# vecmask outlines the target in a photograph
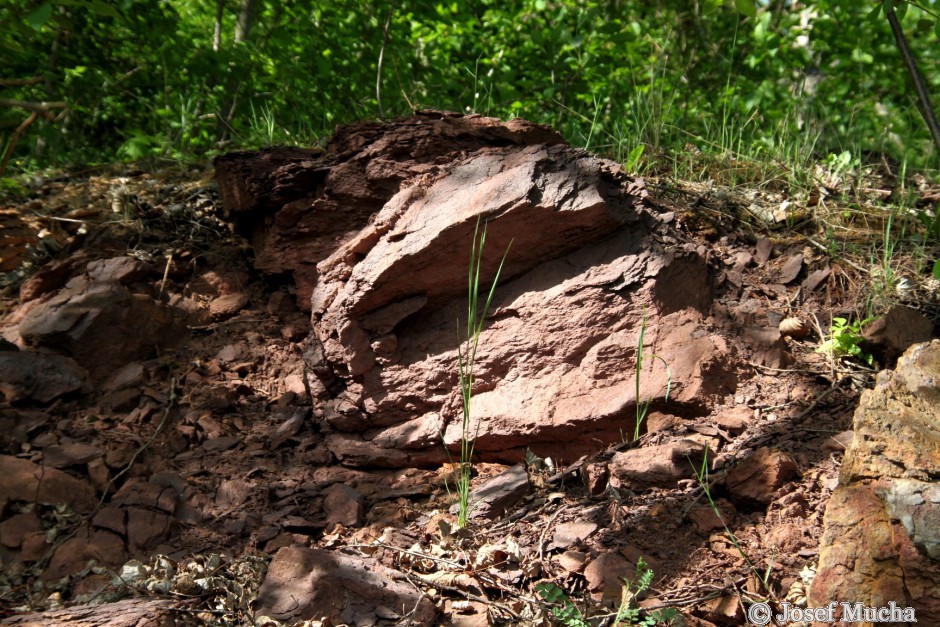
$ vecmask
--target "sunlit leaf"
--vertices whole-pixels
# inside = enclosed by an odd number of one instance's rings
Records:
[[[754,18],[757,14],[756,6],[753,0],[735,0],[736,10],[743,15]]]

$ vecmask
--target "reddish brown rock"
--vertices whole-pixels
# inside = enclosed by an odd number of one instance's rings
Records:
[[[98,529],[90,530],[86,527],[82,527],[75,535],[64,542],[56,548],[49,563],[42,575],[43,580],[53,580],[80,572],[91,563],[104,566],[115,567],[124,563],[127,558],[123,540],[118,536],[108,531]]]
[[[96,459],[104,457],[104,451],[94,446],[88,444],[75,442],[62,445],[55,445],[47,447],[43,450],[43,461],[45,465],[55,468],[66,468],[71,466],[84,465]]]
[[[685,439],[656,446],[633,449],[615,454],[610,463],[611,483],[615,487],[638,489],[653,487],[674,487],[678,480],[694,476],[697,469],[701,467],[707,447],[692,440]]]
[[[584,569],[584,576],[588,589],[596,599],[600,599],[617,602],[621,599],[624,581],[635,575],[635,567],[620,555],[616,553],[603,553],[591,561]]]
[[[292,273],[297,285],[298,306],[309,310],[309,299],[318,276],[316,263],[333,253],[337,246],[357,233],[401,188],[406,181],[449,165],[457,155],[468,154],[490,145],[524,145],[561,143],[562,139],[554,130],[518,119],[505,124],[494,118],[437,112],[424,112],[385,123],[364,122],[340,128],[323,151],[276,147],[258,152],[229,153],[216,159],[215,165],[223,207],[255,246],[255,268],[273,274]]]
[[[728,474],[725,480],[731,499],[735,503],[753,506],[767,506],[774,498],[775,492],[789,481],[799,478],[799,471],[795,462],[791,456],[779,450],[767,448],[761,448],[733,468]]]
[[[174,600],[156,600],[144,598],[133,598],[106,604],[77,605],[69,608],[9,617],[1,621],[3,625],[19,627],[47,627],[51,625],[69,625],[87,627],[173,627],[179,624],[179,603]]]
[[[93,488],[86,482],[75,478],[60,470],[53,468],[40,466],[27,460],[6,456],[0,456],[0,512],[6,502],[15,500],[53,505],[61,503],[69,504],[78,513],[89,513],[97,503]]]
[[[385,567],[369,558],[356,557],[336,552],[295,547],[289,547],[278,550],[268,568],[266,578],[259,590],[255,616],[267,616],[292,623],[305,620],[328,620],[335,624],[342,623],[355,625],[392,624],[410,611],[409,622],[414,625],[433,625],[436,614],[433,603],[405,579],[403,575]]]
[[[872,354],[879,363],[888,368],[893,367],[902,353],[915,343],[930,341],[933,334],[933,322],[914,309],[902,306],[894,306],[883,316],[875,320],[865,327],[863,331],[864,342],[860,345],[862,349]]]
[[[80,282],[77,287],[67,287],[54,297],[31,310],[19,325],[19,333],[28,345],[48,347],[66,352],[91,372],[96,379],[104,379],[132,360],[154,356],[157,346],[171,346],[181,335],[182,328],[170,309],[147,296],[130,293],[126,288],[114,283],[100,283],[88,285]]]
[[[58,398],[69,394],[90,391],[88,373],[73,360],[65,356],[27,351],[12,351],[0,351],[0,396],[5,402],[32,401],[42,404],[46,404]]]
[[[31,534],[42,532],[42,527],[41,522],[35,512],[30,511],[12,516],[0,523],[0,544],[9,548],[17,548],[21,546],[25,537]]]
[[[327,523],[337,523],[349,527],[357,527],[363,524],[365,516],[363,495],[353,488],[341,483],[335,483],[324,490],[324,497],[323,508],[325,512]]]
[[[912,346],[899,360],[896,370],[880,372],[874,389],[864,391],[854,418],[854,437],[846,451],[839,484],[827,504],[817,574],[810,589],[809,604],[816,607],[849,599],[873,607],[884,607],[890,602],[915,609],[918,624],[940,624],[940,482],[940,438],[936,426],[940,421],[940,340]]]
[[[560,144],[528,146],[515,144],[481,148],[471,155],[452,159],[447,167],[406,180],[373,219],[318,266],[318,280],[311,300],[315,332],[305,351],[312,393],[326,402],[324,418],[335,433],[326,440],[331,451],[343,464],[379,466],[445,462],[444,444],[453,452],[459,448],[461,418],[455,329],[466,308],[466,270],[477,219],[489,220],[481,281],[487,287],[508,245],[513,241],[477,355],[472,415],[480,424],[475,450],[484,461],[518,463],[527,448],[562,462],[572,461],[631,430],[637,400],[651,400],[667,413],[674,402],[684,415],[704,410],[736,386],[735,359],[726,343],[703,326],[711,298],[707,268],[698,254],[679,245],[664,248],[648,229],[669,233],[657,213],[644,205],[645,189],[625,176],[618,166]],[[672,395],[665,403],[667,373],[660,361],[651,361],[637,399],[633,369],[639,326],[645,315],[648,322],[645,351],[661,356],[671,369]],[[376,146],[390,147],[384,140],[369,148],[370,159],[385,159]],[[314,247],[304,257],[315,260],[320,254]]]

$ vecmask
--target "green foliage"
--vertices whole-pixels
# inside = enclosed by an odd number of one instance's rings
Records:
[[[590,627],[590,624],[569,598],[566,592],[560,587],[552,582],[540,582],[534,587],[544,601],[549,604],[549,611],[557,621],[566,627]]]
[[[872,318],[850,322],[845,318],[835,317],[829,330],[829,338],[820,345],[816,350],[821,353],[827,354],[833,357],[849,356],[859,360],[870,366],[873,364],[873,356],[863,351],[859,344],[864,340],[860,330],[874,319]]]
[[[621,604],[618,609],[614,622],[614,626],[623,625],[640,625],[646,627],[652,627],[660,623],[668,624],[680,613],[674,608],[666,608],[644,611],[634,605],[634,600],[649,589],[654,578],[654,574],[641,556],[636,563],[636,574],[633,581],[625,581]]]
[[[468,289],[468,314],[465,340],[458,342],[458,370],[462,404],[460,452],[459,464],[455,481],[458,504],[458,527],[463,528],[467,526],[469,511],[469,497],[472,472],[472,460],[479,423],[474,427],[472,423],[471,404],[473,390],[474,368],[479,340],[485,321],[509,249],[508,245],[497,269],[482,310],[479,306],[480,294],[480,274],[487,229],[485,223],[481,234],[479,217],[474,231],[469,268]]]
[[[36,123],[16,147],[13,164],[21,169],[83,159],[99,160],[151,151],[180,156],[205,156],[234,144],[249,146],[264,142],[308,143],[330,134],[336,124],[379,115],[378,86],[386,115],[406,114],[412,106],[476,112],[506,118],[518,116],[554,126],[573,142],[613,156],[635,169],[644,153],[681,152],[689,142],[702,149],[798,160],[811,153],[864,155],[873,150],[918,157],[918,167],[930,162],[929,139],[899,64],[895,44],[878,2],[826,0],[811,3],[662,0],[656,3],[600,3],[588,0],[476,0],[465,3],[312,1],[258,3],[253,29],[242,42],[233,37],[240,2],[226,2],[217,47],[214,43],[216,3],[187,0],[0,0],[0,48],[4,49],[3,79],[39,77],[40,81],[2,88],[2,97],[38,101],[65,100],[70,110],[60,124]],[[903,1],[896,8],[933,93],[940,89],[940,20],[923,8]],[[0,132],[23,121],[20,112],[0,109]]]

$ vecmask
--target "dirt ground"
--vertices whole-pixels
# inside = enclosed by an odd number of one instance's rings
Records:
[[[691,421],[651,412],[640,446],[652,446],[677,433],[707,445],[715,453],[706,482],[687,478],[671,489],[589,491],[587,466],[612,456],[615,448],[599,444],[596,459],[529,460],[533,492],[498,521],[473,526],[470,534],[450,533],[452,498],[444,486],[448,468],[366,471],[335,466],[318,430],[318,411],[304,391],[301,345],[310,325],[296,309],[289,280],[258,275],[251,267],[252,248],[231,230],[219,210],[212,169],[158,166],[94,168],[34,178],[25,197],[3,202],[5,269],[0,328],[9,340],[23,314],[19,288],[42,265],[85,253],[105,257],[130,255],[147,263],[149,291],[164,303],[183,304],[191,314],[185,335],[175,349],[141,362],[145,376],[131,392],[64,397],[50,404],[6,402],[0,408],[10,429],[0,439],[3,454],[41,463],[47,446],[82,443],[104,452],[104,470],[80,461],[66,467],[67,473],[114,496],[126,483],[161,475],[187,485],[172,525],[156,544],[121,557],[139,560],[142,575],[129,588],[112,584],[121,564],[61,566],[64,541],[80,527],[84,517],[51,506],[19,501],[4,502],[3,520],[30,510],[38,515],[47,544],[24,561],[21,547],[1,547],[0,615],[53,609],[76,602],[133,595],[178,601],[191,624],[246,624],[267,560],[283,546],[351,547],[407,574],[437,604],[443,624],[536,623],[561,619],[563,599],[547,609],[534,586],[553,581],[594,624],[613,624],[615,605],[679,609],[686,624],[743,624],[743,602],[765,599],[800,601],[801,583],[814,566],[826,502],[836,483],[857,397],[873,374],[860,364],[835,361],[816,351],[832,317],[858,311],[869,279],[854,262],[830,258],[815,224],[757,231],[739,216],[736,198],[664,179],[648,181],[653,201],[676,213],[676,227],[706,250],[715,285],[712,327],[731,339],[748,364],[735,394],[710,417]],[[747,499],[727,486],[726,476],[733,463],[769,446],[794,462],[798,473],[779,486]],[[361,527],[332,522],[321,486],[340,479],[364,497]],[[218,582],[187,591],[154,587],[160,568],[159,555],[179,570],[212,571]],[[634,579],[640,557],[655,575],[642,600],[625,597],[619,577]],[[785,318],[797,318],[805,328],[781,340],[771,333]],[[476,483],[506,468],[480,463]],[[50,564],[56,564],[66,576],[50,577]],[[432,582],[429,573],[450,573]]]

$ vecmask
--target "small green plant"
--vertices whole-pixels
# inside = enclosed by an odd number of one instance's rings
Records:
[[[638,339],[636,355],[635,372],[636,415],[633,442],[637,441],[640,436],[641,425],[645,420],[653,399],[649,398],[644,401],[641,398],[641,377],[643,369],[645,341],[645,334],[647,326],[647,319],[645,314],[642,319],[640,332]],[[666,367],[667,380],[665,400],[668,401],[671,389],[671,371],[669,365],[663,358],[656,354],[652,354],[650,359],[657,359]]]
[[[635,600],[642,594],[648,590],[652,583],[654,577],[653,573],[641,556],[636,565],[636,575],[633,581],[624,581],[624,587],[620,606],[614,621],[614,626],[625,625],[638,625],[646,627],[652,627],[660,623],[669,624],[679,613],[675,608],[666,608],[645,611],[635,606]]]
[[[468,314],[465,340],[458,342],[458,370],[462,404],[462,414],[460,452],[460,457],[455,480],[455,488],[458,504],[458,527],[465,528],[468,522],[470,485],[472,473],[472,460],[479,424],[473,427],[471,417],[471,406],[475,360],[480,336],[510,246],[508,246],[499,265],[482,309],[479,308],[480,269],[487,230],[485,223],[481,234],[479,217],[474,232],[469,268],[468,289]],[[449,485],[445,484],[449,492]]]
[[[545,602],[549,605],[548,610],[556,620],[566,627],[590,627],[590,624],[570,599],[564,589],[552,582],[543,582],[536,584],[535,589]]]
[[[861,349],[860,344],[864,339],[861,334],[861,329],[874,318],[867,318],[863,320],[857,320],[851,323],[845,318],[835,317],[830,328],[829,338],[816,349],[817,352],[827,354],[834,358],[845,356],[852,357],[870,366],[873,364],[873,356]]]

